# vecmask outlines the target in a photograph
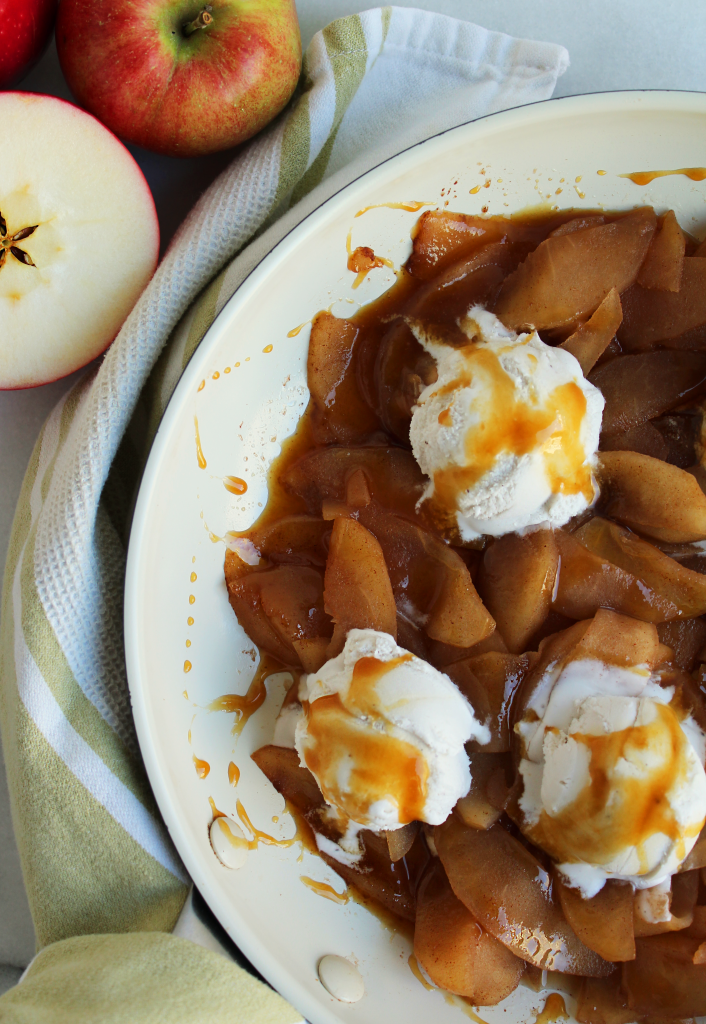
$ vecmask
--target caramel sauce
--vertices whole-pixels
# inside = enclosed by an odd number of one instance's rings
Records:
[[[428,991],[435,991],[436,987],[428,982],[421,970],[415,954],[411,953],[408,958],[407,962],[409,967],[415,977],[423,986]]]
[[[347,890],[342,893],[337,892],[332,886],[326,883],[317,881],[307,876],[301,875],[300,880],[305,886],[318,895],[340,905],[348,904],[350,897]]]
[[[630,180],[640,186],[645,186],[657,178],[674,175],[683,175],[693,181],[701,181],[706,180],[706,168],[702,167],[696,167],[694,168],[684,168],[672,170],[645,171],[620,174],[619,176]]]
[[[389,734],[373,731],[351,715],[343,706],[337,694],[317,699],[309,708],[308,733],[310,743],[305,752],[306,763],[319,781],[326,802],[344,808],[349,817],[365,822],[371,803],[387,798],[396,802],[400,822],[404,824],[420,818],[425,804],[428,767],[416,746]],[[339,764],[342,757],[349,761],[345,791],[338,784]]]
[[[574,801],[554,818],[544,811],[531,834],[533,839],[558,861],[572,863],[584,861],[598,865],[607,864],[627,848],[635,847],[641,862],[638,875],[649,870],[644,845],[653,835],[662,834],[683,847],[685,852],[684,836],[668,797],[669,792],[683,784],[689,743],[672,708],[667,705],[655,704],[656,716],[652,722],[603,735],[572,733],[572,739],[588,748],[590,755],[589,769],[590,780]],[[622,761],[639,765],[647,751],[659,762],[648,775],[642,770],[636,777],[615,771]],[[698,823],[688,837],[698,834],[703,823]]]
[[[240,777],[240,770],[236,764],[231,761],[228,766],[228,776],[229,782],[232,786],[236,786],[239,781]]]
[[[487,348],[469,344],[461,349],[466,364],[461,375],[440,388],[433,395],[452,395],[460,388],[468,387],[480,376],[485,396],[480,423],[468,428],[465,439],[466,466],[447,466],[434,473],[435,497],[445,508],[456,509],[459,495],[470,488],[494,466],[499,455],[507,453],[521,456],[541,447],[552,492],[568,494],[582,493],[589,502],[593,499],[594,491],[590,467],[585,464],[586,456],[580,437],[581,424],[586,411],[586,397],[577,383],[570,382],[554,389],[543,406],[533,406],[519,398],[513,381],[503,368],[496,353]],[[438,417],[443,426],[442,416],[451,412],[448,408]]]
[[[476,1013],[468,999],[464,997],[456,995],[450,992],[444,992],[444,999],[447,1004],[454,1006],[462,1010],[463,1013],[477,1024],[487,1024],[487,1022]]]
[[[417,212],[425,206],[432,206],[436,203],[432,201],[425,202],[415,201],[409,202],[390,202],[370,205],[363,208],[355,214],[356,218],[361,216],[365,213],[372,209],[384,208],[399,209],[409,212]]]
[[[229,826],[230,822],[226,815],[220,814],[217,817],[221,831],[232,847],[236,849],[252,849],[251,845],[248,840],[241,836],[234,834]]]
[[[356,290],[370,271],[378,267],[387,266],[394,269],[394,264],[388,259],[376,255],[371,247],[359,246],[353,251],[351,247],[351,239],[352,231],[349,231],[346,240],[346,249],[348,254],[347,269],[357,275],[352,287]]]
[[[318,779],[327,802],[346,809],[348,817],[365,822],[371,804],[387,797],[397,804],[400,821],[404,824],[421,818],[426,800],[428,765],[416,746],[386,731],[369,728],[370,719],[385,723],[384,712],[376,690],[377,684],[388,672],[411,659],[412,655],[406,654],[386,662],[373,657],[361,658],[354,667],[345,707],[338,694],[321,697],[311,703],[307,709],[309,743],[305,752],[305,762]],[[345,790],[339,784],[342,762],[345,763]]]
[[[207,761],[197,758],[196,755],[192,755],[192,758],[195,768],[197,774],[200,779],[205,779],[210,772],[210,765]]]
[[[293,338],[299,335],[301,331],[307,324],[312,321],[308,320],[302,323],[288,332],[286,336],[289,338]]]
[[[547,997],[544,1005],[542,1009],[537,1015],[534,1024],[553,1024],[560,1020],[568,1020],[569,1016],[564,999],[559,993],[550,993]]]
[[[223,478],[223,484],[226,490],[235,495],[242,495],[246,493],[248,489],[248,486],[246,481],[239,477],[233,476],[227,476]]]
[[[234,694],[225,694],[211,702],[208,706],[209,711],[221,711],[237,715],[232,729],[233,735],[240,735],[251,716],[261,707],[265,700],[267,694],[265,680],[268,676],[283,669],[282,664],[263,652],[257,671],[244,695]]]
[[[213,818],[226,817],[228,816],[223,812],[218,809],[213,799],[210,795],[208,799],[210,804],[213,816]]]
[[[236,806],[237,815],[241,822],[251,834],[253,838],[248,841],[248,850],[256,850],[260,843],[267,845],[285,848],[289,848],[297,842],[302,840],[297,831],[293,838],[285,840],[279,840],[254,826],[245,809],[241,801],[237,799]]]
[[[199,428],[198,419],[195,415],[194,417],[195,437],[196,446],[197,462],[200,469],[204,469],[208,466],[202,450]]]

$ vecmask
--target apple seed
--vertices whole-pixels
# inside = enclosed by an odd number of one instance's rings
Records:
[[[27,252],[19,247],[15,243],[28,237],[34,233],[38,225],[29,226],[19,230],[12,235],[8,236],[6,220],[0,212],[0,269],[5,264],[8,250],[13,257],[21,263],[27,266],[35,267],[36,265]]]

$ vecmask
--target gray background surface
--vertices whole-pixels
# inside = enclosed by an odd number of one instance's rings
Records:
[[[399,0],[397,5],[434,10],[517,36],[563,43],[570,53],[571,67],[559,81],[555,95],[561,96],[620,89],[680,89],[706,91],[706,63],[703,58],[703,42],[706,37],[706,4],[701,0],[592,0],[588,3],[564,0]],[[33,390],[0,393],[0,558],[3,566],[14,509],[24,472],[40,427],[54,404],[80,374]],[[7,790],[0,751],[0,993],[15,982],[34,953],[34,935],[12,832]],[[131,149],[146,176],[155,197],[164,248],[194,201],[232,157],[232,152],[201,159],[178,160]],[[318,29],[337,17],[367,9],[374,3],[357,0],[297,0],[304,47]],[[71,99],[52,46],[20,87]]]

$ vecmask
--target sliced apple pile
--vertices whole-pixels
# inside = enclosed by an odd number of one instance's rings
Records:
[[[110,345],[156,267],[160,234],[152,195],[139,168],[125,147],[90,115],[59,99],[28,93],[0,93],[0,120],[4,128],[0,157],[0,389],[26,388],[57,379],[87,364]]]

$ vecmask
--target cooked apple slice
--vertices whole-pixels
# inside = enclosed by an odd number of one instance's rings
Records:
[[[628,1005],[636,1014],[675,1018],[689,1018],[706,1014],[706,964],[694,965],[693,957],[700,944],[700,940],[676,933],[636,939],[636,959],[624,964],[622,970],[622,984],[627,996]]]
[[[407,323],[400,319],[391,324],[380,340],[375,361],[374,384],[368,399],[375,407],[378,415],[388,430],[405,443],[409,443],[409,427],[413,409],[424,387],[438,379],[436,361],[418,342]]]
[[[430,862],[418,889],[414,939],[414,953],[417,960],[435,984],[446,990],[467,998],[476,1006],[496,1005],[516,988],[525,969],[525,963],[481,927],[468,910],[455,896],[438,857]]]
[[[445,671],[471,703],[478,718],[490,728],[491,741],[481,747],[486,753],[500,753],[510,750],[509,715],[514,695],[530,668],[530,659],[528,655],[519,656],[497,652],[488,652],[478,655],[472,655],[445,667]],[[475,749],[478,744],[474,741],[467,749]]]
[[[633,924],[633,892],[631,884],[609,879],[599,893],[589,899],[584,898],[578,890],[571,888],[563,882],[560,875],[556,875],[554,882],[565,917],[577,935],[583,942],[606,960],[613,961],[627,961],[635,958],[635,940]]]
[[[606,401],[601,429],[607,434],[623,432],[661,415],[678,404],[706,389],[706,352],[679,352],[660,350],[632,355],[620,356],[594,370],[589,379],[603,394]]]
[[[493,632],[495,623],[476,591],[468,568],[460,555],[437,537],[408,520],[385,511],[372,502],[356,513],[358,519],[379,541],[385,558],[397,605],[401,613],[424,625],[424,630],[430,639],[464,648],[472,646]]]
[[[685,236],[677,221],[673,210],[669,210],[661,217],[644,261],[637,278],[637,282],[642,288],[676,292],[680,291],[685,249]]]
[[[368,628],[387,633],[396,639],[396,609],[392,588],[381,547],[373,535],[354,519],[338,518],[334,520],[324,582],[324,606],[334,623],[334,632],[327,654],[328,658],[335,657],[343,648],[347,634],[353,628]]]
[[[559,563],[559,555],[553,531],[541,529],[526,535],[508,534],[491,543],[484,553],[479,585],[481,595],[488,610],[493,617],[510,651],[516,653],[524,652],[528,641],[542,624],[549,611]]]
[[[422,495],[426,481],[411,452],[398,447],[364,446],[353,448],[332,446],[309,452],[284,470],[280,480],[286,492],[303,497],[309,513],[319,516],[323,499],[345,501],[347,480],[358,468],[363,470],[372,497],[383,506],[391,507],[414,518],[416,503]]]
[[[582,979],[577,996],[576,1020],[581,1024],[634,1024],[636,1015],[627,1005],[627,1000],[621,989],[620,971],[615,971],[611,976],[599,979],[589,978]]]
[[[555,229],[549,232],[548,237],[555,237],[571,233],[589,227],[593,227],[606,223],[606,215],[588,211],[586,213],[565,222]]]
[[[388,846],[384,836],[365,830],[359,834],[365,850],[360,870],[341,863],[321,851],[321,856],[347,883],[355,887],[363,897],[371,899],[404,920],[415,921],[415,892],[422,873],[429,859],[429,851],[420,832],[405,859],[403,870],[390,861]]]
[[[377,418],[361,396],[356,379],[354,355],[360,329],[349,320],[338,318],[324,310],[317,314],[312,323],[307,362],[307,379],[312,407],[312,423],[317,439],[324,441],[346,442],[365,435],[377,427]]]
[[[697,616],[706,613],[706,576],[685,568],[672,558],[662,552],[652,544],[617,524],[600,517],[594,517],[577,530],[573,536],[593,553],[630,573],[647,584],[649,588],[677,606],[681,616]]]
[[[484,751],[469,754],[471,777],[471,786],[468,793],[457,801],[455,812],[467,826],[480,829],[487,829],[499,819],[509,795],[510,789],[508,781],[511,777],[512,769],[509,755],[501,753],[488,753]]]
[[[252,753],[251,757],[279,793],[298,810],[305,815],[324,805],[324,801],[315,779],[309,769],[301,766],[298,753],[294,749],[270,744],[262,747]]]
[[[522,959],[542,969],[557,970],[565,973],[600,977],[611,973],[613,966],[583,944],[568,924],[552,891],[551,878],[529,850],[498,823],[485,831],[468,827],[453,813],[444,824],[435,828],[434,841],[454,893],[484,928]]]
[[[661,432],[649,421],[622,432],[607,433],[602,431],[600,438],[600,451],[632,451],[665,461],[669,461],[669,446]]]
[[[268,568],[252,567],[243,562],[235,552],[227,551],[225,562],[225,573],[230,603],[240,624],[253,642],[285,664],[297,666],[300,660],[292,642],[309,636],[327,636],[332,628],[323,606],[323,583],[321,574],[316,568],[300,565],[281,565]]]
[[[305,672],[309,673],[316,672],[320,669],[327,659],[327,654],[331,638],[326,637],[305,637],[293,639],[292,644]]]
[[[600,608],[578,641],[572,655],[572,659],[595,658],[611,664],[627,666],[637,666],[648,665],[651,669],[661,662],[663,653],[655,625],[605,608]]]
[[[706,539],[706,496],[699,486],[694,476],[677,467],[637,453],[619,452],[602,452],[599,457],[599,478],[604,491],[602,505],[608,515],[649,536],[672,544]]]
[[[325,567],[331,525],[318,517],[303,515],[288,515],[262,526],[256,526],[248,532],[248,537],[259,554],[270,562],[308,564]]]
[[[636,283],[622,295],[623,321],[618,333],[618,338],[625,351],[645,351],[653,348],[658,344],[667,347],[703,348],[704,339],[699,332],[698,337],[684,339],[685,345],[681,341],[681,336],[703,327],[706,323],[706,259],[702,257],[686,257],[683,261],[683,270],[679,292],[660,291],[644,288]]]
[[[0,338],[0,389],[31,387],[62,377],[92,361],[111,343],[155,270],[158,256],[159,232],[156,211],[148,185],[131,154],[100,122],[75,106],[54,97],[18,92],[1,92],[0,111],[4,142],[0,155],[0,303],[3,311]]]
[[[420,823],[417,821],[413,821],[395,830],[386,831],[381,835],[384,835],[387,842],[390,859],[391,863],[395,863],[405,857],[412,847],[419,831]]]
[[[619,294],[617,288],[612,288],[586,323],[580,325],[560,346],[570,352],[578,361],[586,377],[614,338],[622,320],[622,311]]]
[[[426,280],[436,275],[451,263],[469,256],[477,249],[492,242],[498,242],[506,235],[507,228],[502,221],[495,221],[479,216],[459,214],[441,210],[424,211],[416,224],[412,233],[413,248],[406,265],[408,271],[420,280]]]
[[[589,550],[572,535],[560,529],[555,536],[561,559],[560,571],[552,608],[572,619],[586,619],[593,616],[599,608],[611,608],[621,613],[650,622],[664,622],[679,617],[679,609],[675,603],[666,599],[629,573]]]
[[[614,287],[620,293],[634,281],[645,256],[655,228],[656,218],[652,208],[641,208],[608,223],[548,238],[538,246],[505,282],[495,305],[495,313],[507,327],[516,330],[532,325],[540,330],[565,326],[590,316]]]
[[[506,241],[489,244],[475,251],[469,256],[450,265],[416,294],[410,305],[408,315],[427,322],[447,324],[476,304],[491,306],[504,280],[527,254],[527,247],[523,245],[512,245]]]

